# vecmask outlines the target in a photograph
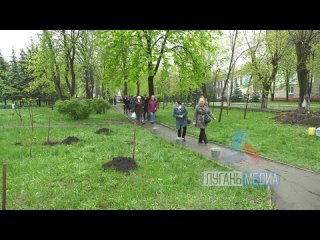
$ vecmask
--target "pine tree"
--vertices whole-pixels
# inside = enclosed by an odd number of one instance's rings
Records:
[[[254,102],[260,102],[260,94],[256,92],[253,92],[251,96],[251,101]]]
[[[234,102],[241,102],[243,98],[243,95],[241,90],[239,86],[237,81],[235,81],[235,87],[231,97],[231,101]]]
[[[5,59],[4,59],[2,55],[2,54],[0,49],[0,79],[5,83],[7,83],[7,74],[9,66]]]
[[[31,82],[34,78],[31,73],[28,69],[27,65],[28,63],[28,58],[30,57],[30,53],[24,53],[26,52],[22,49],[21,48],[20,54],[20,58],[18,62],[19,81],[19,84],[18,89],[21,91],[25,90],[28,86],[29,82]],[[25,94],[26,93],[22,94],[25,95]]]

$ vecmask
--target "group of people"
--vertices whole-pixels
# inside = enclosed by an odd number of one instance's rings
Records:
[[[146,96],[142,97],[141,96],[133,97],[125,97],[123,98],[123,102],[124,114],[134,114],[137,121],[141,123],[141,124],[145,124],[145,122],[146,116],[152,125],[155,121],[155,116],[156,112],[158,109],[158,101],[153,94],[150,99]]]
[[[158,101],[153,94],[150,99],[146,96],[143,97],[139,96],[135,97],[123,97],[123,106],[124,114],[135,114],[134,118],[141,124],[145,124],[146,116],[152,125],[155,121],[155,116],[159,106]],[[207,145],[208,141],[205,130],[209,123],[210,119],[216,119],[209,109],[206,99],[202,96],[199,100],[198,105],[196,106],[193,120],[193,124],[200,129],[199,137],[198,142],[203,144],[203,141]],[[187,129],[187,125],[192,122],[188,117],[188,112],[186,106],[182,105],[181,101],[177,101],[175,106],[173,110],[173,117],[176,118],[176,128],[178,132],[178,137],[183,138],[183,142],[185,140]]]
[[[210,118],[215,119],[216,119],[214,115],[210,112],[207,101],[204,97],[200,97],[198,104],[195,109],[193,124],[200,129],[199,139],[199,143],[203,143],[203,142],[207,145],[208,141],[205,130],[208,125],[210,121]],[[183,138],[183,142],[185,139],[187,129],[188,121],[192,122],[191,121],[188,117],[188,112],[185,106],[182,105],[181,101],[177,101],[175,106],[173,110],[173,115],[176,119],[176,128],[178,131],[178,137]]]

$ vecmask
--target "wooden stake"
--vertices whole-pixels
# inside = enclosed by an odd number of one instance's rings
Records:
[[[3,182],[2,186],[3,184],[2,191],[2,210],[6,210],[6,165],[7,164],[3,163]]]
[[[133,161],[135,158],[135,153],[136,139],[136,122],[134,119],[134,132],[133,147]]]
[[[50,127],[51,117],[49,117],[48,130],[47,142],[49,143],[50,139]]]

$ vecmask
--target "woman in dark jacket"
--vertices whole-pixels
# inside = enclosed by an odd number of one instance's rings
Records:
[[[176,105],[173,110],[173,117],[177,118],[176,119],[176,128],[178,131],[178,137],[180,137],[182,136],[183,140],[184,141],[185,141],[185,137],[187,128],[187,117],[188,113],[186,108],[182,105],[181,106],[181,101],[177,101],[176,104]],[[183,128],[183,131],[181,136],[181,134],[181,128]]]
[[[138,96],[136,101],[135,102],[135,111],[137,118],[138,121],[142,124],[146,123],[144,121],[144,115],[143,117],[144,111],[144,101],[142,101],[141,96]]]
[[[210,118],[211,117],[212,119],[216,119],[214,115],[211,113],[205,102],[205,100],[204,98],[200,98],[199,100],[199,104],[197,106],[195,110],[194,118],[194,122],[196,127],[200,128],[199,143],[201,143],[204,141],[206,145],[208,142],[207,137],[205,132],[205,128],[207,127],[209,122],[205,120]]]

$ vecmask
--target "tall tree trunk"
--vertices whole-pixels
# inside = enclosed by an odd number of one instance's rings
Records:
[[[277,53],[275,53],[272,58],[271,62],[273,67],[271,75],[268,82],[268,86],[267,84],[269,90],[271,89],[272,83],[273,85],[271,92],[271,101],[274,101],[275,86],[276,76],[278,69],[278,65],[279,57]]]
[[[268,99],[269,91],[270,90],[263,89],[262,91],[261,106],[262,109],[267,108]]]
[[[227,77],[224,83],[224,85],[222,93],[222,99],[220,109],[219,119],[218,122],[221,122],[222,118],[223,103],[224,95],[229,79],[232,68],[232,64],[234,55],[234,51],[236,43],[237,36],[238,34],[238,30],[235,30],[235,33],[231,48],[231,55],[229,67]]]
[[[60,76],[53,73],[54,75],[53,74],[53,79],[55,87],[56,92],[58,96],[58,99],[62,100],[63,99],[60,83]]]
[[[127,96],[128,94],[128,76],[126,76],[128,75],[124,76],[124,91],[123,92],[124,96]]]
[[[247,108],[249,100],[249,90],[251,83],[253,74],[252,76],[251,74],[249,81],[248,87],[247,90],[247,94],[246,92],[247,96],[246,103],[244,115],[244,119],[246,119]]]
[[[58,99],[62,100],[63,98],[62,92],[61,89],[60,78],[60,74],[59,67],[56,61],[55,55],[55,51],[53,48],[52,41],[50,37],[48,32],[46,32],[48,44],[48,47],[51,53],[51,57],[53,61],[52,71],[54,84],[55,85],[55,89],[57,93],[58,97]]]
[[[140,94],[140,80],[137,80],[136,84],[137,86],[137,92],[136,96],[139,96]]]
[[[276,87],[275,80],[272,84],[271,93],[271,101],[274,101],[275,91],[275,85]]]
[[[76,77],[74,67],[74,59],[70,61],[70,65],[71,79],[72,77],[71,82],[71,90],[70,94],[72,98],[75,94],[76,84]]]
[[[278,69],[278,58],[276,54],[275,55],[272,59],[272,65],[273,67],[272,72],[269,78],[267,77],[264,78],[263,85],[262,97],[261,108],[267,108],[267,104],[268,100],[269,92],[272,84],[275,83],[275,79]]]
[[[165,34],[163,42],[162,41],[160,52],[158,58],[157,56],[157,61],[155,65],[155,67],[150,59],[149,61],[148,64],[148,71],[149,75],[148,78],[148,83],[149,97],[150,99],[151,95],[154,95],[154,81],[153,83],[154,78],[158,71],[164,52],[168,36],[169,32],[169,30],[167,30]],[[152,59],[153,58],[152,43],[150,35],[146,32],[145,32],[144,36],[145,36],[147,44],[147,52],[149,56],[149,58]]]
[[[296,42],[295,46],[297,58],[297,71],[299,87],[299,107],[302,107],[302,104],[306,96],[307,92],[308,85],[307,84],[307,76],[308,72],[306,64],[307,59],[306,46],[305,47],[302,41],[297,41],[299,42]]]
[[[309,101],[311,100],[311,96],[313,83],[314,67],[313,68],[314,62],[314,57],[315,51],[314,49],[311,56],[312,60],[312,67],[310,72],[309,70],[308,79],[308,89],[307,94],[308,92],[308,97]]]
[[[231,79],[230,85],[230,89],[229,100],[228,105],[230,108],[231,102],[230,100],[232,95],[233,89],[233,84],[234,82],[232,77]]]
[[[202,89],[203,95],[206,99],[208,97],[207,92],[207,86],[204,82],[204,84],[202,84]]]
[[[65,75],[65,79],[67,87],[69,91],[70,97],[71,95],[71,87],[68,75],[69,75],[69,63],[68,56],[66,56],[66,64]]]
[[[154,83],[153,79],[154,81],[154,76],[148,76],[148,83],[149,95],[149,99],[153,94],[154,96]]]
[[[65,59],[66,66],[65,67],[65,79],[67,87],[68,88],[70,97],[72,97],[72,88],[69,79],[68,75],[69,75],[70,68],[69,57],[70,52],[69,51],[67,40],[66,31],[64,30],[62,30],[63,38],[64,47]]]
[[[290,78],[289,71],[286,70],[286,84],[285,82],[286,88],[286,99],[287,103],[289,101],[288,97],[289,99],[289,80]]]
[[[94,86],[94,71],[93,66],[90,66],[90,89],[89,87],[90,91],[90,96],[91,100],[93,98]]]
[[[75,30],[72,30],[71,36],[70,39],[71,45],[70,49],[68,45],[69,45],[67,37],[66,32],[65,30],[62,30],[63,37],[64,43],[65,52],[66,60],[66,64],[70,71],[71,75],[71,84],[68,86],[70,94],[70,97],[73,97],[75,95],[76,85],[76,78],[74,66],[74,63],[76,51],[75,43],[76,45],[76,40],[79,35],[79,32],[78,35],[76,37],[73,35]],[[68,71],[66,71],[66,76],[68,73]]]
[[[90,80],[89,71],[87,66],[85,66],[84,69],[84,80],[83,78],[85,86],[86,98],[89,99],[91,98],[90,85]]]

